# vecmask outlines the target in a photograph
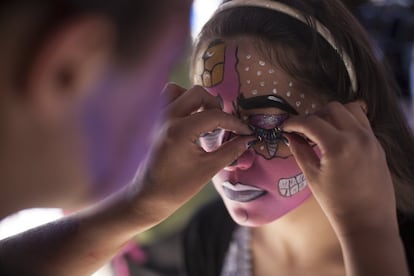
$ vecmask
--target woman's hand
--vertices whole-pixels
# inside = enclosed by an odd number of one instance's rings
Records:
[[[251,134],[251,130],[236,117],[222,111],[219,100],[199,86],[187,90],[174,84],[168,84],[163,92],[168,101],[165,111],[165,121],[155,138],[155,142],[151,157],[145,166],[141,167],[134,184],[135,186],[136,201],[151,201],[151,208],[154,212],[155,219],[164,219],[199,191],[221,169],[231,163],[247,150],[248,144],[253,138],[244,136]],[[218,128],[225,129],[241,135],[224,144],[214,152],[205,152],[197,143],[201,134],[212,131]]]
[[[388,168],[384,151],[372,130],[369,122],[360,103],[356,102],[343,105],[337,102],[332,102],[314,114],[305,116],[297,116],[290,119],[283,125],[283,130],[292,134],[287,134],[290,144],[290,148],[305,176],[315,197],[338,234],[345,234],[366,228],[373,229],[385,226],[396,227],[396,207],[392,179]],[[308,138],[318,146],[321,154],[319,158],[310,146],[301,136]]]
[[[402,243],[399,235],[396,214],[396,205],[392,180],[384,151],[372,130],[361,104],[357,102],[344,105],[334,101],[313,115],[293,117],[284,124],[283,129],[287,134],[291,150],[303,172],[315,197],[331,224],[340,242],[345,264],[346,274],[351,276],[362,275],[408,275],[408,269]],[[308,138],[317,145],[320,151],[320,158],[313,149],[303,137]]]

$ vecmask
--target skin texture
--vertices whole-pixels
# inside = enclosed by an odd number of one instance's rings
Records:
[[[305,89],[304,97],[311,102],[304,101],[305,105],[312,106],[313,102],[318,104],[313,113],[299,108],[298,115],[291,116],[280,125],[289,143],[280,147],[274,158],[266,159],[264,154],[255,145],[230,166],[221,171],[213,178],[215,186],[234,220],[241,225],[256,226],[252,231],[253,275],[273,275],[276,271],[282,275],[408,275],[403,248],[398,232],[393,185],[383,149],[374,135],[367,118],[365,104],[359,101],[343,105],[337,102],[325,102],[317,97],[317,92]],[[277,175],[279,156],[292,156],[307,180],[307,188],[313,193],[307,200],[288,208],[271,219],[270,214],[279,212],[282,203],[274,199],[266,202],[264,196],[247,203],[234,202],[225,195],[221,183],[225,180],[245,181],[260,187],[274,187],[274,179]],[[258,95],[263,87],[259,80],[257,88],[245,89],[259,75],[257,70],[248,71],[240,58],[236,68],[232,67],[234,74],[228,74],[224,68],[222,75],[223,80],[205,88],[212,94],[221,96],[225,111],[239,117],[245,122],[243,109],[235,112],[237,93],[243,93],[246,98]],[[254,39],[242,37],[225,40],[226,49],[238,49],[237,55],[249,59],[261,60],[260,54],[250,47],[254,44]],[[203,79],[198,72],[206,65],[202,55],[209,51],[210,42],[206,42],[196,57],[194,82],[203,84]],[[272,114],[285,111],[272,108],[250,109],[248,114]],[[292,87],[285,81],[288,87],[292,88],[291,98],[296,92],[292,89],[301,86],[293,82]],[[235,85],[231,86],[226,77],[236,79]],[[284,73],[280,71],[277,75],[278,85]],[[286,91],[286,86],[276,92]],[[226,53],[226,62],[230,61]],[[295,100],[290,104],[295,107]]]

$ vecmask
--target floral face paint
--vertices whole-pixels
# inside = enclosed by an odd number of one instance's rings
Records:
[[[213,183],[224,201],[228,210],[235,221],[240,224],[250,226],[258,226],[271,222],[297,207],[311,195],[305,179],[289,149],[285,144],[283,134],[278,127],[288,118],[300,114],[309,114],[322,103],[313,96],[307,92],[280,68],[269,63],[255,49],[248,40],[239,39],[225,42],[220,40],[213,41],[198,56],[196,63],[194,82],[204,87],[212,94],[222,100],[225,112],[232,114],[239,117],[254,130],[258,142],[235,162],[218,173],[213,179]],[[212,151],[216,149],[224,142],[232,138],[232,134],[219,129],[200,137],[201,146],[207,151]]]

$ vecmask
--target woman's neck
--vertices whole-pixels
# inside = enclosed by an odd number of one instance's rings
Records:
[[[280,268],[307,268],[332,266],[332,268],[342,267],[342,257],[340,245],[333,230],[319,205],[313,197],[311,197],[299,207],[272,223],[264,226],[252,229],[252,249],[254,264],[263,264],[266,266],[272,266]]]

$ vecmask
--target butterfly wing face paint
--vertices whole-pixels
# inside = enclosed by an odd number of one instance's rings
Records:
[[[240,224],[251,226],[258,226],[271,222],[287,213],[298,206],[311,195],[304,176],[284,142],[284,138],[279,126],[290,116],[309,113],[321,103],[299,88],[291,78],[279,68],[269,63],[246,41],[228,41],[216,40],[211,43],[200,53],[196,63],[198,67],[195,78],[195,83],[204,86],[211,94],[220,98],[223,103],[224,111],[240,118],[253,129],[259,141],[253,148],[249,150],[234,163],[220,172],[212,179],[217,190],[222,197],[233,219]],[[216,150],[221,144],[234,135],[219,129],[200,137],[200,142],[204,149],[208,151]]]

